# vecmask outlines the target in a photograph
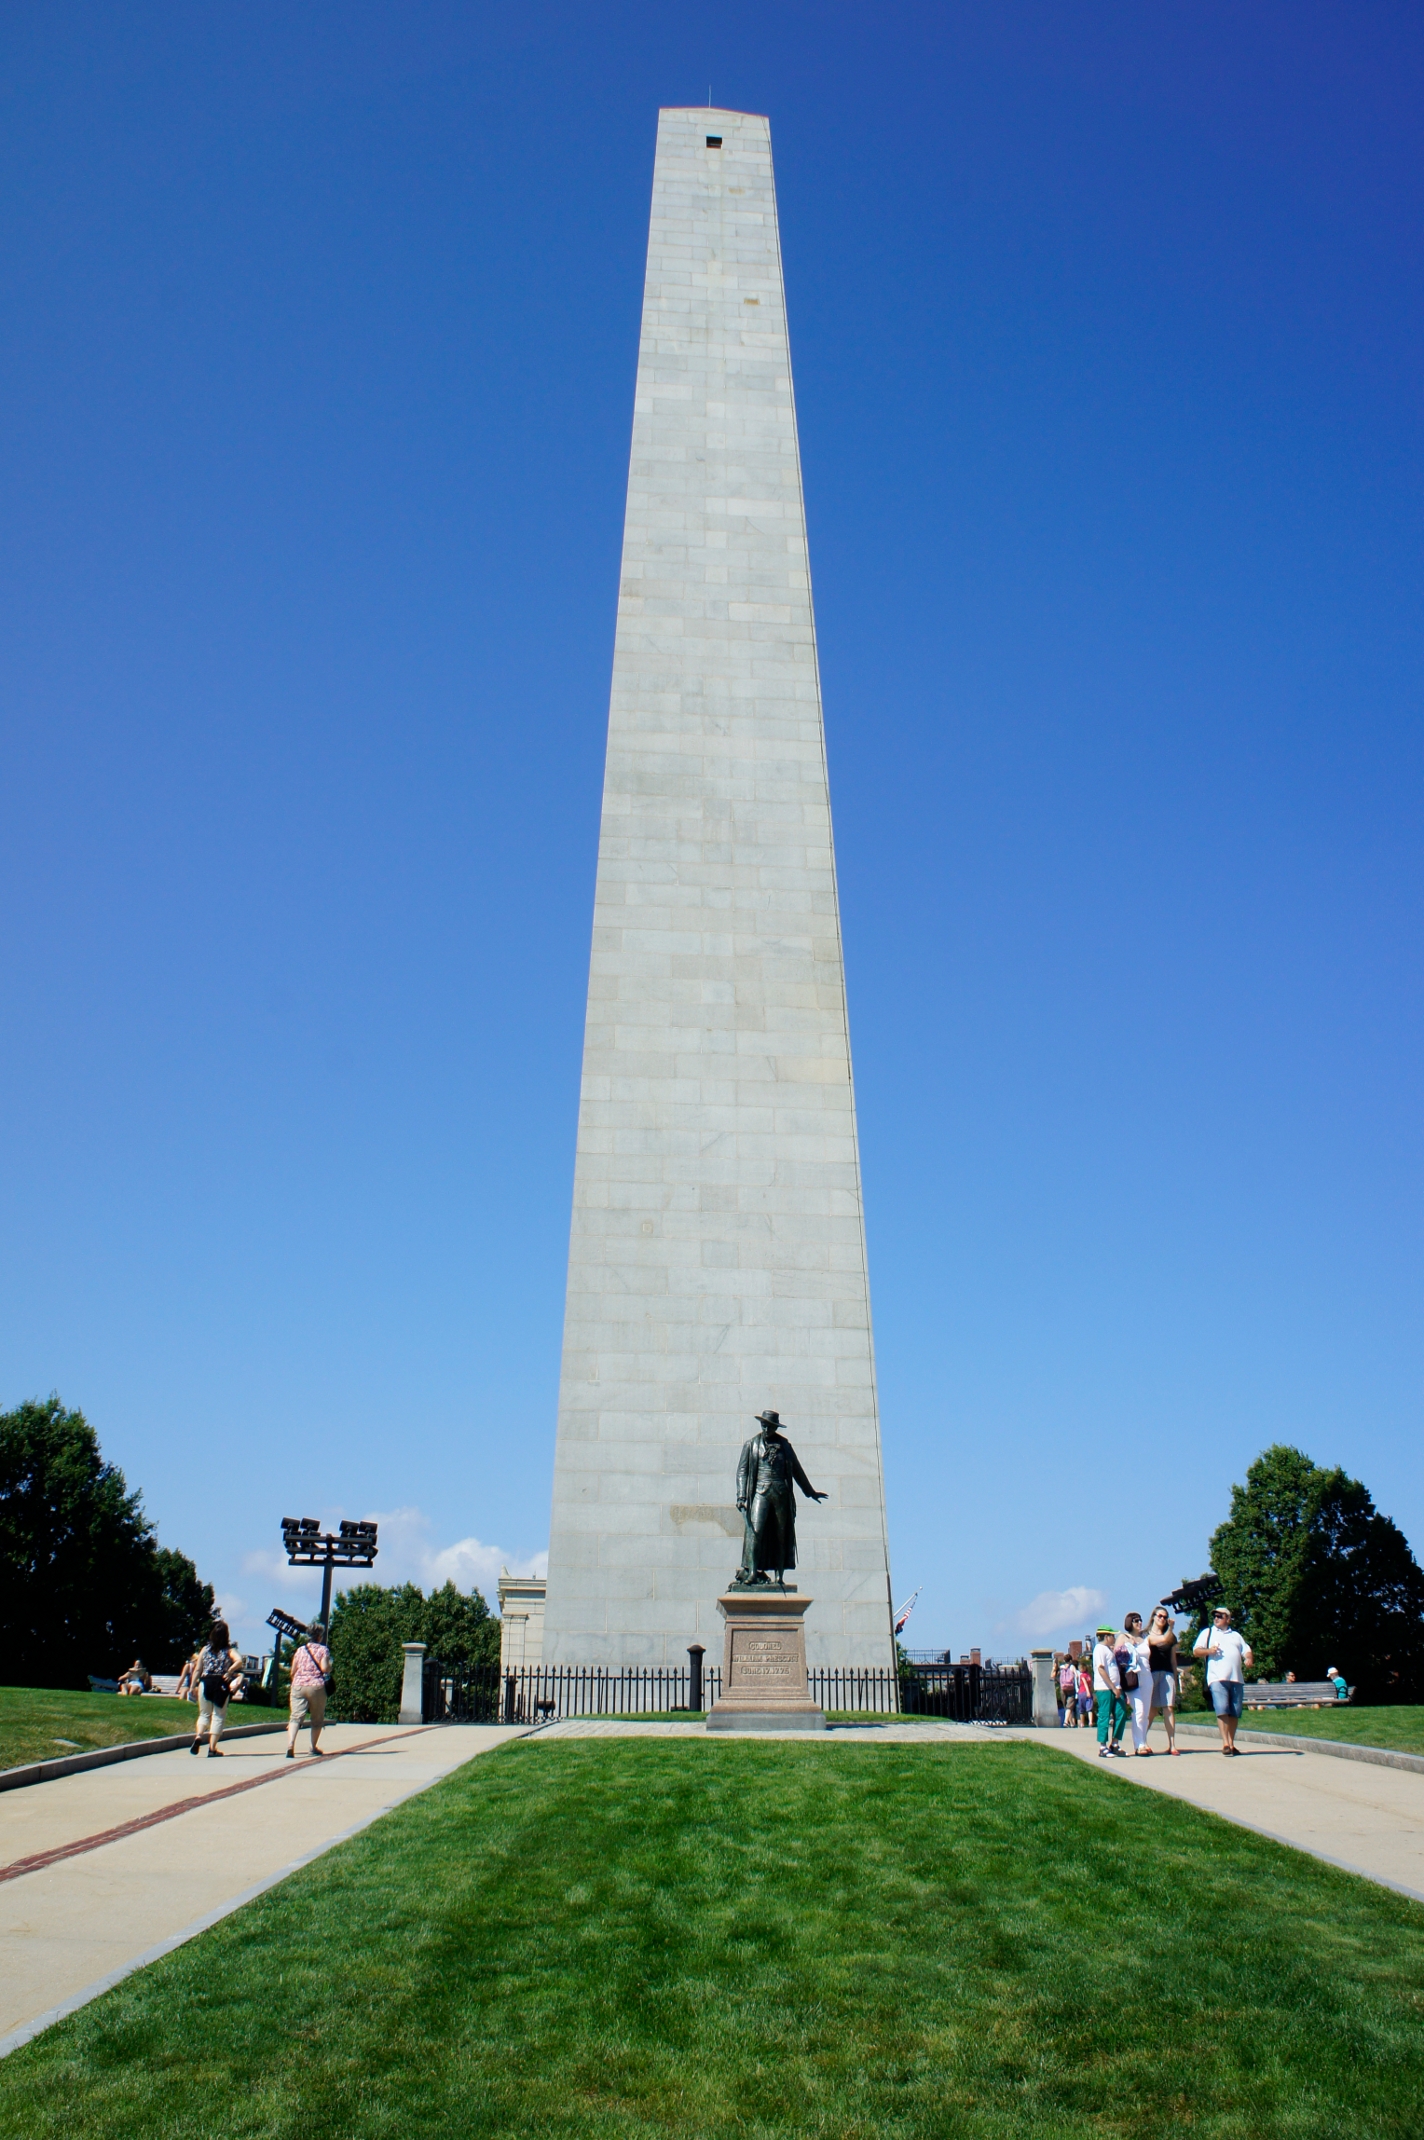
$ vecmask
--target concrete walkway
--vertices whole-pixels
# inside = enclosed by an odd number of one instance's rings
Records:
[[[1401,1770],[1342,1761],[1331,1756],[1251,1744],[1251,1734],[1240,1733],[1237,1758],[1224,1758],[1214,1737],[1180,1734],[1181,1756],[1170,1758],[1159,1726],[1151,1734],[1152,1757],[1098,1760],[1094,1733],[1074,1729],[1017,1734],[1089,1762],[1115,1780],[1181,1799],[1424,1902],[1424,1776]]]
[[[866,1725],[834,1724],[824,1732],[803,1730],[710,1731],[699,1722],[631,1722],[610,1717],[573,1719],[540,1728],[529,1736],[541,1743],[572,1738],[607,1737],[690,1737],[712,1744],[733,1744],[753,1739],[770,1739],[821,1747],[848,1742],[884,1744],[933,1743],[985,1744],[1005,1741],[1020,1734],[931,1719],[906,1724]]]
[[[0,2055],[218,1919],[470,1759],[520,1734],[521,1727],[331,1726],[323,1736],[324,1759],[285,1762],[282,1738],[233,1741],[221,1761],[170,1751],[20,1789],[0,1795]]]

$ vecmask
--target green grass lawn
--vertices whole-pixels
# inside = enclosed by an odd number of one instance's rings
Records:
[[[0,1769],[147,1738],[160,1737],[195,1728],[197,1710],[186,1703],[155,1696],[132,1698],[106,1693],[0,1688]],[[247,1721],[233,1712],[233,1721]]]
[[[1424,1706],[1393,1706],[1356,1708],[1342,1703],[1332,1710],[1307,1710],[1288,1712],[1255,1711],[1243,1714],[1240,1728],[1278,1731],[1294,1735],[1322,1737],[1424,1754]]]
[[[412,2136],[560,2136],[560,2140],[783,2140],[792,2135],[854,2140],[1061,2140],[1061,2136],[1418,2136],[1424,2119],[1424,1910],[1399,1896],[1028,1743],[951,1747],[532,1740],[486,1755],[10,2057],[0,2098],[0,2136],[412,2140]]]

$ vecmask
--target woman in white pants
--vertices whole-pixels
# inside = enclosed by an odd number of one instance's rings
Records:
[[[1130,1650],[1129,1674],[1135,1675],[1135,1684],[1127,1688],[1131,1709],[1135,1755],[1151,1754],[1147,1742],[1152,1710],[1152,1677],[1147,1640],[1140,1613],[1132,1612],[1124,1616],[1123,1633]]]
[[[233,1687],[243,1674],[242,1654],[232,1644],[227,1623],[218,1619],[211,1625],[204,1650],[199,1655],[192,1677],[199,1690],[199,1712],[195,1737],[188,1751],[196,1757],[207,1734],[209,1758],[221,1757],[219,1744]]]

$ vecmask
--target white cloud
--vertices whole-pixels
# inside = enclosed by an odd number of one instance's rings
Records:
[[[1016,1631],[1031,1641],[1046,1639],[1055,1633],[1066,1631],[1079,1633],[1091,1628],[1102,1616],[1107,1606],[1107,1595],[1099,1589],[1083,1585],[1074,1585],[1065,1589],[1044,1591],[1013,1615],[1011,1624]]]
[[[498,1577],[503,1568],[516,1575],[544,1575],[547,1571],[547,1552],[521,1556],[470,1536],[441,1547],[433,1541],[431,1521],[419,1508],[403,1508],[374,1516],[379,1528],[379,1551],[375,1569],[364,1580],[392,1584],[411,1580],[427,1591],[450,1580],[463,1592],[477,1587],[495,1606]]]

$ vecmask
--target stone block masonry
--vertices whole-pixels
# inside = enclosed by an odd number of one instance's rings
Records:
[[[763,117],[697,108],[660,113],[623,549],[586,1025],[544,1630],[545,1663],[680,1666],[691,1641],[720,1648],[717,1602],[740,1558],[742,1526],[732,1500],[737,1457],[759,1410],[775,1408],[824,1504],[798,1506],[799,1585],[815,1595],[806,1643],[811,1666],[888,1668],[893,1662],[885,1517],[854,1102],[816,647],[768,122]]]

